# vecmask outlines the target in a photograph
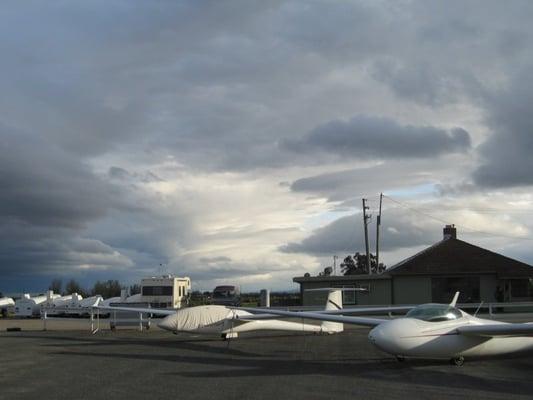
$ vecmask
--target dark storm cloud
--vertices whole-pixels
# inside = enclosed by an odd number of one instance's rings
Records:
[[[473,174],[475,182],[481,186],[496,187],[528,186],[533,184],[533,157],[531,157],[531,149],[533,149],[533,114],[530,109],[533,102],[533,83],[530,78],[531,67],[526,69],[515,75],[504,89],[493,92],[487,99],[487,108],[490,112],[488,121],[493,133],[480,147],[479,151],[482,157],[482,164]]]
[[[347,254],[356,251],[364,251],[364,239],[361,215],[354,215],[340,218],[321,228],[317,229],[308,237],[298,243],[290,243],[280,248],[281,251],[289,253],[302,253],[320,256],[328,256],[332,254]],[[380,249],[385,252],[405,248],[410,248],[422,245],[429,245],[439,240],[439,225],[432,223],[421,226],[416,225],[413,221],[397,210],[384,211],[381,229]],[[370,241],[373,247],[374,240],[371,236]]]
[[[164,180],[152,172],[148,171],[142,174],[136,173],[132,173],[123,168],[115,166],[110,167],[108,172],[108,176],[112,179],[120,181],[129,181],[133,182],[138,181],[146,183],[153,182],[163,182]]]
[[[41,275],[77,275],[85,268],[105,268],[122,268],[131,266],[131,260],[124,256],[108,245],[99,240],[79,236],[71,230],[62,228],[47,227],[36,227],[14,222],[2,222],[0,226],[1,249],[0,254],[0,265],[2,265],[2,273],[5,277],[36,274]]]
[[[13,220],[33,225],[44,225],[60,227],[81,228],[89,221],[103,217],[108,209],[117,203],[114,199],[114,188],[91,172],[89,168],[77,159],[36,135],[29,135],[15,129],[0,125],[0,187],[0,217],[4,220]]]
[[[327,152],[350,158],[428,158],[455,152],[467,152],[470,148],[470,136],[464,129],[458,128],[447,130],[426,126],[408,126],[400,125],[391,119],[362,116],[357,116],[348,121],[331,121],[318,127],[299,140],[286,140],[282,146],[297,153],[306,152]]]
[[[181,229],[191,234],[191,229],[186,227],[186,218],[180,218],[179,224],[173,222],[173,218],[180,217],[178,211],[158,203],[159,199],[145,195],[136,186],[138,182],[153,182],[161,180],[152,173],[136,174],[119,167],[112,168],[108,175],[118,182],[112,183],[104,176],[97,175],[88,165],[62,147],[35,134],[31,134],[2,125],[0,129],[0,218],[0,264],[3,278],[38,275],[50,278],[56,276],[83,278],[99,271],[111,270],[114,277],[128,276],[135,272],[134,264],[129,255],[152,266],[179,243]]]
[[[372,74],[373,78],[389,86],[395,94],[401,98],[408,99],[426,105],[437,106],[457,101],[463,93],[465,85],[476,86],[477,84],[475,77],[469,75],[469,71],[443,71],[441,66],[436,67],[426,62],[419,62],[415,64],[409,63],[402,65],[399,60],[393,60],[385,58],[375,61]]]
[[[509,7],[497,1],[451,1],[443,3],[419,1],[414,1],[408,8],[404,8],[398,23],[406,24],[401,28],[394,26],[398,35],[386,52],[382,52],[371,60],[370,67],[372,77],[387,86],[398,98],[433,107],[464,101],[479,103],[488,90],[503,76],[513,76],[515,66],[526,60],[531,60],[530,48],[527,44],[531,37],[530,22],[526,10],[531,11],[531,4],[525,2],[519,7]]]
[[[509,7],[497,1],[479,2],[451,2],[441,3],[414,2],[407,12],[418,20],[403,31],[404,38],[409,37],[416,46],[399,45],[398,50],[376,56],[371,62],[371,73],[373,78],[387,86],[398,98],[433,107],[462,102],[478,107],[484,115],[484,123],[491,133],[476,150],[481,164],[469,174],[478,187],[495,187],[508,188],[533,185],[533,179],[530,174],[533,164],[528,150],[532,145],[533,120],[528,107],[533,98],[533,86],[529,77],[533,58],[531,45],[532,31],[528,14],[531,10],[531,4],[527,2],[520,3],[520,7]]]
[[[94,174],[88,166],[62,149],[36,135],[31,135],[16,129],[1,125],[0,130],[0,231],[0,263],[3,277],[37,274],[41,275],[78,273],[86,266],[109,268],[114,267],[119,268],[131,265],[132,261],[98,239],[87,237],[81,232],[91,223],[105,217],[112,208],[122,208],[121,192]]]
[[[149,147],[153,158],[172,154],[182,163],[197,169],[242,171],[298,164],[312,164],[310,157],[296,157],[275,145],[310,129],[296,130],[289,123],[278,127],[275,121],[283,108],[294,109],[299,91],[311,84],[321,86],[321,78],[338,67],[335,62],[361,63],[368,58],[393,51],[404,35],[395,36],[388,34],[409,16],[393,6],[338,2],[334,6],[318,3],[311,8],[290,2],[260,4],[237,1],[223,4],[188,2],[138,5],[116,4],[103,10],[101,2],[55,9],[37,7],[29,12],[23,8],[10,12],[6,30],[16,25],[33,26],[25,34],[3,44],[18,57],[6,59],[6,68],[21,78],[5,84],[12,96],[5,96],[3,106],[29,130],[38,128],[57,144],[74,153],[84,156],[94,156],[114,151],[120,146],[137,153]],[[21,100],[34,109],[28,119],[15,105]],[[450,132],[443,145],[459,146],[459,137]],[[48,42],[47,51],[35,51],[34,46],[43,36]],[[424,82],[413,82],[412,87],[423,88],[434,80],[432,75]],[[23,64],[15,61],[29,57],[35,62]],[[327,119],[317,117],[315,125]],[[414,70],[413,76],[424,75]],[[64,54],[70,54],[67,63]]]

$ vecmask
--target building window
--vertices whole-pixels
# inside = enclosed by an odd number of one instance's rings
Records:
[[[432,285],[432,302],[439,303],[449,303],[452,299],[456,291],[460,291],[459,303],[463,303],[480,302],[480,277],[440,277],[431,279]]]
[[[343,306],[346,305],[355,305],[356,303],[356,296],[355,291],[345,290],[346,291],[342,291],[342,298]],[[352,289],[356,286],[352,285],[335,285],[334,287],[346,289]]]
[[[171,286],[143,286],[142,289],[142,295],[145,296],[172,296],[173,292],[173,287]]]
[[[510,281],[511,289],[511,294],[512,298],[530,298],[532,293],[531,289],[531,285],[529,279],[514,279]]]
[[[356,303],[356,298],[355,291],[351,291],[350,290],[346,291],[343,291],[342,295],[343,301],[343,305],[355,305]]]
[[[331,285],[336,288],[351,289],[365,289],[363,290],[346,290],[342,292],[342,297],[343,305],[354,305],[358,304],[357,300],[359,295],[368,295],[370,292],[370,284],[366,283],[365,284],[347,285]]]
[[[370,292],[370,284],[366,283],[367,284],[360,284],[356,287],[359,289],[363,289],[358,291],[358,294],[368,295]]]

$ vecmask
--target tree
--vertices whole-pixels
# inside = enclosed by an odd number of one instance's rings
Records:
[[[100,295],[104,298],[116,297],[120,296],[122,287],[118,280],[109,280],[104,282],[102,281],[97,281],[94,285],[92,291],[91,291],[93,295]]]
[[[340,265],[342,271],[344,275],[349,275],[368,274],[368,270],[367,259],[366,254],[362,254],[357,251],[354,256],[348,255],[343,261]],[[379,274],[385,271],[386,267],[383,263],[379,263],[379,265],[376,265],[376,256],[370,253],[370,266],[372,274]]]
[[[343,261],[340,265],[341,270],[344,275],[352,275],[356,273],[356,269],[357,269],[356,263],[354,259],[351,255],[346,256]]]
[[[61,294],[62,290],[62,280],[58,278],[54,278],[50,284],[48,289],[53,291],[54,293]]]
[[[72,279],[67,282],[65,289],[66,294],[70,294],[77,293],[85,297],[86,293],[85,291],[78,282],[73,279]]]
[[[130,286],[130,295],[139,294],[141,293],[141,286],[139,284],[135,284]]]

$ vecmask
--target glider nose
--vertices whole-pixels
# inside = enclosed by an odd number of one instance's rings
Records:
[[[383,351],[395,355],[405,355],[408,350],[406,341],[404,340],[405,336],[409,336],[416,328],[411,320],[401,318],[394,320],[382,323],[371,330],[368,336],[370,342]]]
[[[380,349],[389,352],[384,348],[389,348],[388,343],[389,339],[387,335],[385,334],[387,330],[384,326],[387,323],[382,323],[371,330],[368,335],[368,338],[371,343]]]
[[[176,323],[176,315],[169,315],[162,320],[157,324],[159,328],[170,331],[176,331],[177,324]]]

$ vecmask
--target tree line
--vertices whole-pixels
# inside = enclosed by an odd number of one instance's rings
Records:
[[[57,278],[52,280],[48,289],[53,291],[55,293],[66,295],[74,293],[77,293],[85,297],[100,295],[104,298],[119,297],[122,289],[129,289],[129,295],[140,293],[141,289],[140,285],[136,284],[129,286],[121,284],[118,280],[96,281],[92,288],[85,288],[78,282],[74,279],[68,280],[63,288],[63,281]]]
[[[366,254],[356,252],[353,256],[349,255],[345,257],[343,261],[340,265],[342,273],[345,275],[369,274],[368,267],[367,258]],[[374,254],[370,253],[370,269],[372,274],[379,274],[385,271],[386,267],[382,262],[377,265],[377,260]]]

